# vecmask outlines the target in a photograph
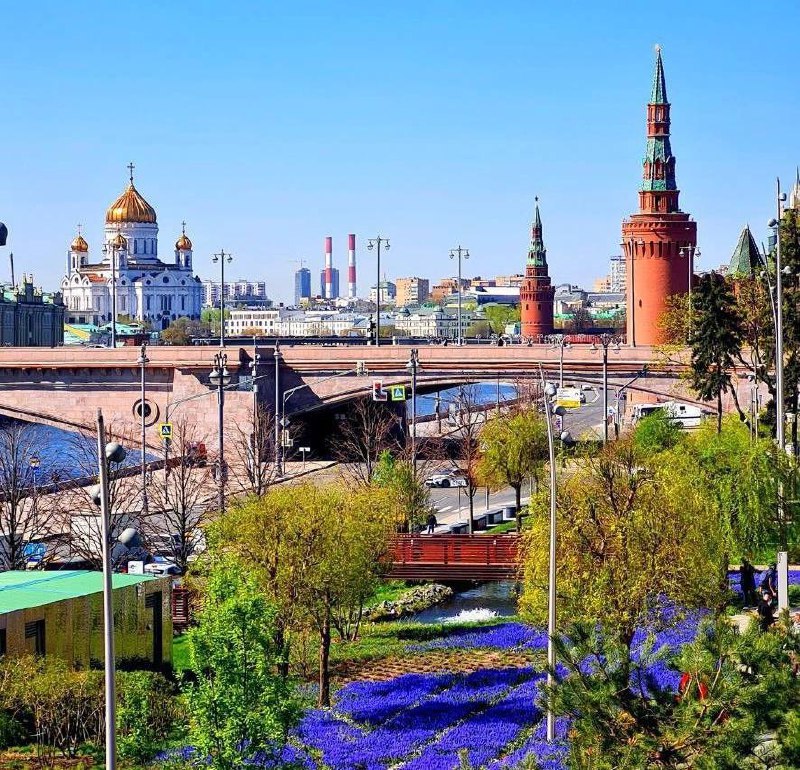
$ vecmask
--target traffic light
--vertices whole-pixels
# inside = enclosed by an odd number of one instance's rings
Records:
[[[384,402],[388,400],[388,392],[383,389],[382,385],[382,381],[378,380],[374,380],[372,384],[372,395],[373,401],[379,401]]]
[[[376,323],[373,318],[370,318],[368,330],[368,344],[376,344]]]

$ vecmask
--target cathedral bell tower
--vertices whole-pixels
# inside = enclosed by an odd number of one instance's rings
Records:
[[[697,243],[696,222],[679,209],[679,195],[675,175],[675,162],[670,143],[670,105],[668,101],[660,47],[656,47],[655,69],[650,101],[647,107],[647,143],[643,166],[643,179],[639,194],[639,211],[623,222],[622,232],[627,274],[626,299],[627,325],[627,342],[631,345],[654,345],[664,341],[659,324],[666,307],[667,297],[688,292],[693,258]]]
[[[543,335],[551,334],[553,330],[554,288],[551,284],[546,257],[546,250],[543,243],[542,224],[538,204],[538,198],[536,198],[535,213],[526,265],[525,277],[520,290],[521,332],[523,337],[530,339]]]

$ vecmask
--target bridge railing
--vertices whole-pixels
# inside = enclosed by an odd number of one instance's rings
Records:
[[[391,561],[394,565],[463,565],[512,567],[517,564],[519,538],[515,533],[494,536],[482,535],[398,535],[392,540]]]

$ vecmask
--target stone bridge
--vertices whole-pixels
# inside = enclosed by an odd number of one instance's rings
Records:
[[[0,348],[0,414],[70,429],[92,430],[97,408],[101,407],[113,433],[136,441],[139,433],[140,370],[137,347],[105,348]],[[381,379],[385,385],[410,382],[407,364],[410,348],[404,346],[285,346],[278,349],[279,393],[297,388],[286,401],[286,413],[309,412],[369,394],[373,379]],[[551,380],[558,377],[560,351],[544,345],[499,347],[486,345],[451,346],[419,345],[418,392],[426,393],[469,382],[493,382],[538,381],[540,364]],[[217,347],[205,346],[166,347],[147,348],[146,400],[150,408],[149,426],[164,420],[169,407],[171,420],[190,419],[203,434],[212,435],[216,432],[217,409],[215,393],[208,381]],[[618,352],[609,352],[609,381],[612,386],[624,385],[647,365],[649,373],[629,388],[632,402],[674,398],[694,400],[680,376],[685,367],[679,362],[665,363],[660,352],[649,347],[623,348]],[[275,347],[227,347],[226,352],[233,383],[226,392],[226,422],[235,425],[252,424],[254,401],[250,380],[252,355],[259,354],[257,402],[271,412],[275,402]],[[602,380],[602,351],[592,351],[589,345],[575,345],[564,351],[563,364],[565,380],[599,384]],[[741,403],[749,403],[749,383],[741,379]],[[156,448],[161,444],[153,427],[147,442]]]

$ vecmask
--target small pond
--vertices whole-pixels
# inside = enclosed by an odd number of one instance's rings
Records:
[[[409,619],[422,623],[435,623],[474,620],[487,620],[493,617],[507,617],[516,614],[517,608],[518,584],[514,581],[496,581],[481,584],[468,590],[457,592],[451,600],[446,603],[427,609]]]

